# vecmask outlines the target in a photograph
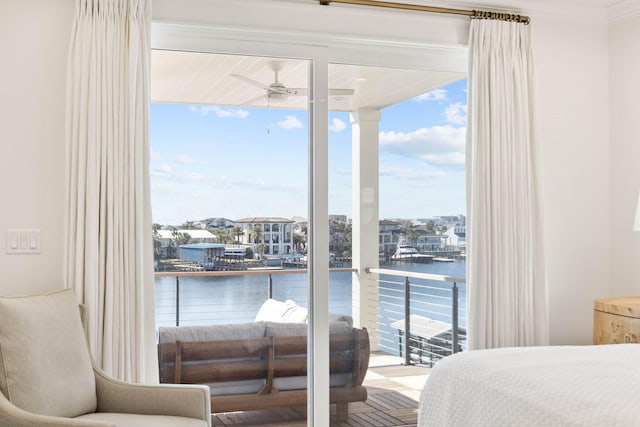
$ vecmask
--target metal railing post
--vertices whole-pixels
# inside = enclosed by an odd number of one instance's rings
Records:
[[[271,299],[272,299],[273,295],[273,283],[272,276],[270,273],[268,276],[268,298]]]
[[[452,306],[452,353],[458,353],[459,329],[458,325],[459,321],[458,316],[458,288],[456,283],[454,281],[452,291],[452,299],[453,297]]]
[[[180,314],[179,308],[180,294],[180,287],[179,276],[176,276],[176,311],[175,309],[176,315],[176,326],[179,326]]]
[[[408,277],[406,277],[404,290],[405,296],[405,332],[405,360],[404,365],[411,365],[410,348],[410,292],[410,282]]]

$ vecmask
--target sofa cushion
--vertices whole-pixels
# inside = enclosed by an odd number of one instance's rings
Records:
[[[266,379],[254,379],[252,380],[229,381],[210,383],[204,384],[210,386],[210,396],[221,396],[237,394],[254,394],[258,392],[266,385]]]
[[[265,322],[266,328],[265,336],[304,336],[308,335],[308,324],[273,322],[269,321]],[[329,324],[329,328],[330,334],[339,333],[346,333],[352,331],[352,328],[347,321],[340,321]]]
[[[98,421],[111,423],[119,427],[206,427],[207,423],[203,420],[199,419],[173,416],[151,415],[145,415],[122,413],[108,413],[93,413],[77,417],[76,419],[88,421]]]
[[[272,299],[267,299],[258,312],[255,319],[257,321],[287,322],[294,323],[306,323],[308,318],[308,311],[305,307],[300,306],[292,300],[287,300],[283,302]]]
[[[222,340],[250,339],[261,338],[265,336],[265,324],[262,322],[249,322],[251,323],[199,326],[159,327],[159,342],[163,343],[179,341],[186,342],[211,341]]]
[[[344,322],[346,322],[351,328],[353,325],[353,319],[351,316],[332,313],[329,313],[329,323]]]
[[[16,406],[26,411],[38,414],[65,417],[73,417],[95,411],[97,403],[94,373],[81,321],[77,297],[71,289],[41,295],[21,297],[0,297],[0,351],[2,355],[0,370],[0,387],[7,398]]]
[[[280,391],[298,390],[307,389],[307,376],[293,376],[291,377],[286,377],[274,378],[273,386]],[[352,375],[351,373],[341,373],[339,374],[330,374],[330,387],[343,387],[351,381]]]

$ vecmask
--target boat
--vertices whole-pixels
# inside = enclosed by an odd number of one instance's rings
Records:
[[[455,260],[451,258],[441,257],[437,257],[433,258],[433,261],[438,262],[454,262]]]
[[[424,263],[432,263],[434,257],[433,255],[423,254],[419,253],[417,249],[402,239],[398,244],[396,252],[391,256],[391,260],[401,262]]]

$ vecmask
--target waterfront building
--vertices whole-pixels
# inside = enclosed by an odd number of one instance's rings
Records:
[[[462,250],[466,249],[466,226],[463,224],[454,224],[444,233],[447,237],[447,244],[455,249]]]
[[[343,223],[347,223],[347,217],[346,215],[330,214],[329,217],[329,222],[334,221]]]
[[[181,244],[196,243],[215,243],[215,236],[207,230],[197,229],[162,229],[157,231],[158,241],[159,239],[160,258],[171,258],[179,256],[177,249]],[[176,235],[184,237],[180,242],[176,242]]]
[[[196,263],[203,267],[205,269],[210,270],[215,267],[216,261],[225,257],[225,244],[209,243],[190,243],[179,246],[179,256],[181,261]]]
[[[443,245],[443,236],[430,231],[423,230],[419,230],[417,234],[416,244],[416,248],[422,252],[427,252],[441,249]]]
[[[293,235],[295,221],[280,217],[253,217],[239,219],[235,221],[236,226],[241,226],[243,233],[240,237],[240,243],[250,244],[255,254],[274,255],[284,255],[293,253],[294,242]]]
[[[396,250],[399,238],[399,234],[403,224],[395,220],[379,220],[379,253],[382,254],[389,255],[393,254]]]

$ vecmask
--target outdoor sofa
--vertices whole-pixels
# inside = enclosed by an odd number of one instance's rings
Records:
[[[254,322],[208,326],[160,327],[159,332],[159,359],[160,381],[164,383],[207,384],[211,391],[211,409],[213,413],[267,409],[277,407],[306,406],[307,394],[307,337],[306,310],[290,300],[283,302],[270,299],[262,306]],[[367,400],[367,390],[362,384],[368,368],[370,347],[367,329],[353,328],[351,318],[347,316],[330,315],[330,402],[336,404],[336,414],[339,420],[345,420],[348,416],[348,403]]]

